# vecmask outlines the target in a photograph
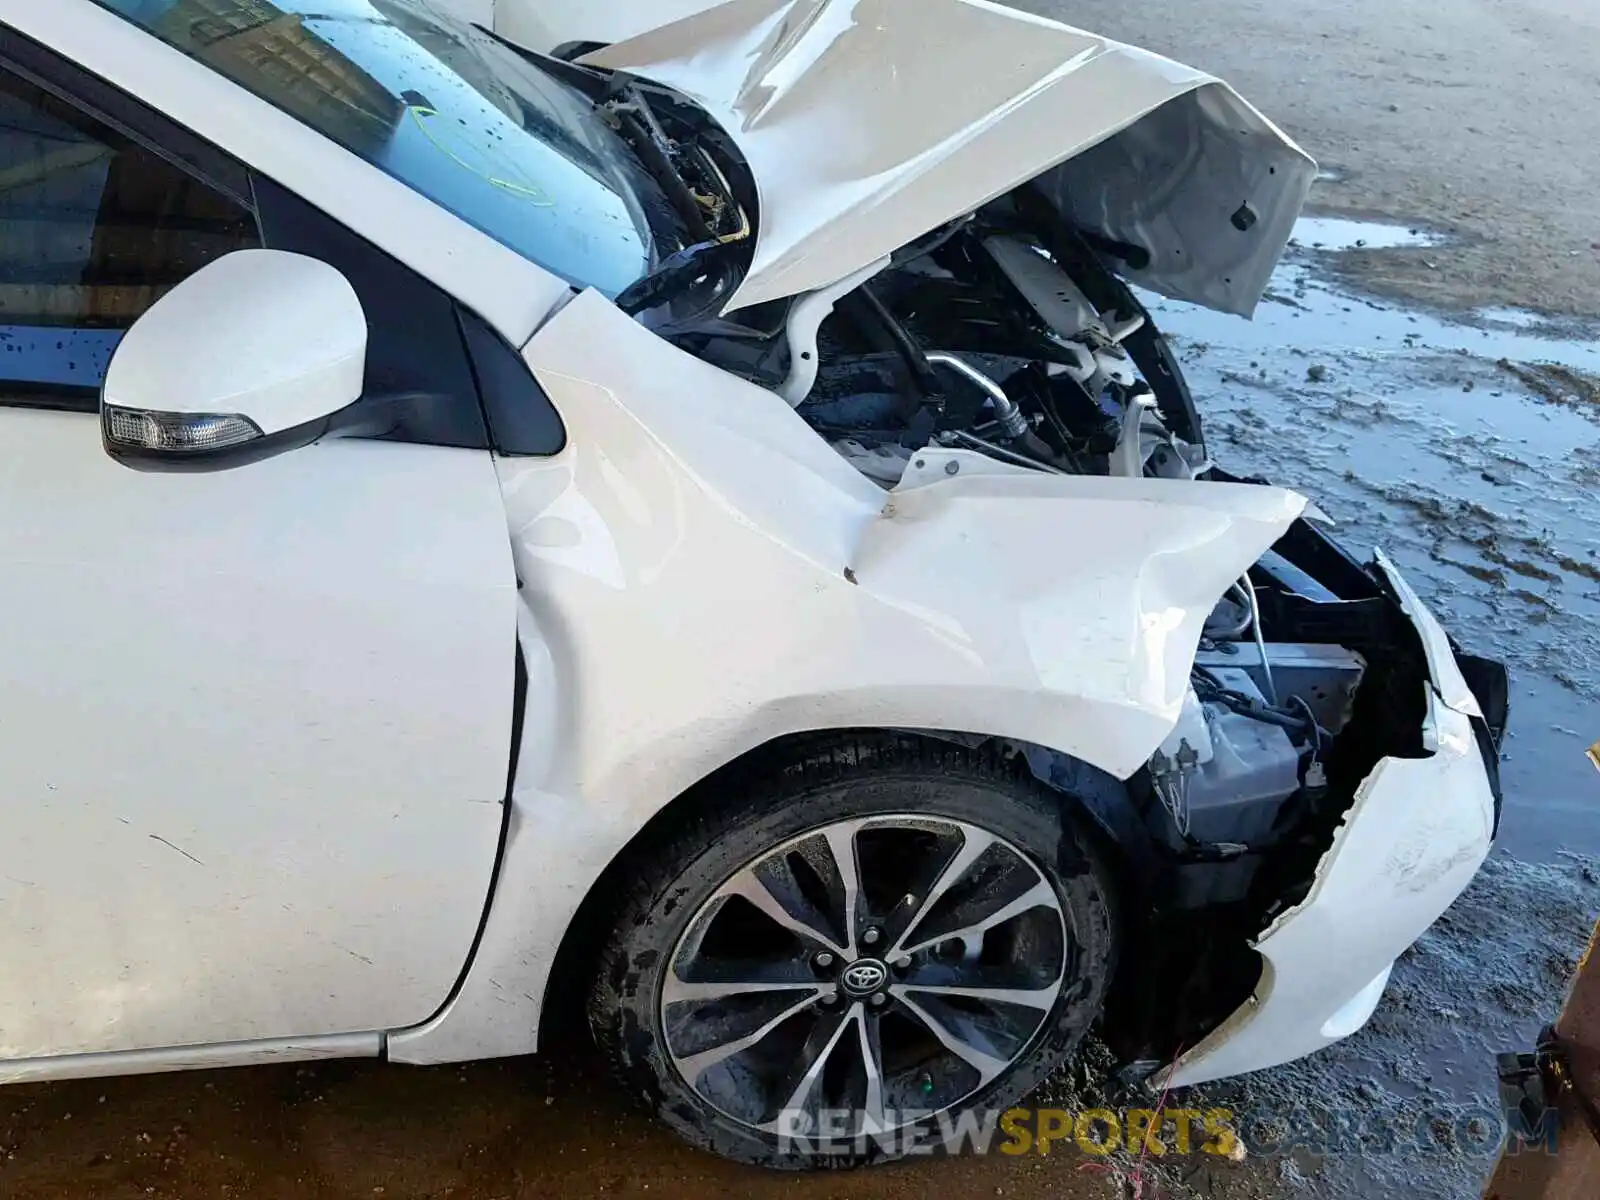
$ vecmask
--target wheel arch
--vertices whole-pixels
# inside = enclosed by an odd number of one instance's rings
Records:
[[[855,743],[889,734],[909,740],[950,743],[1006,757],[1018,773],[1030,775],[1056,795],[1072,814],[1111,875],[1119,902],[1135,891],[1150,868],[1151,845],[1123,782],[1091,764],[1039,745],[987,734],[858,725],[787,733],[771,739],[727,761],[661,806],[612,857],[592,882],[562,936],[544,987],[538,1031],[538,1051],[545,1052],[574,1035],[584,1038],[582,1000],[600,941],[614,920],[619,881],[628,877],[666,835],[710,806],[717,804],[743,780],[760,776],[766,766],[802,751]]]

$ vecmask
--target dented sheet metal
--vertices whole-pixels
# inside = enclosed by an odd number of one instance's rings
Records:
[[[1315,173],[1315,162],[1228,86],[1205,73],[1137,48],[982,0],[734,0],[591,54],[583,61],[652,78],[693,98],[725,127],[752,165],[760,196],[758,239],[750,272],[726,307],[730,310],[823,287],[1041,174],[1047,192],[1076,224],[1147,252],[1149,263],[1126,273],[1153,290],[1229,312],[1251,313],[1291,233]]]
[[[557,460],[505,460],[502,473],[524,588],[564,612],[560,623],[590,663],[596,721],[632,714],[621,726],[639,740],[609,736],[604,751],[618,767],[636,752],[662,768],[670,760],[648,746],[657,737],[710,757],[684,778],[792,728],[848,727],[873,713],[873,724],[980,731],[1048,744],[1124,777],[1140,766],[1176,721],[1203,620],[1221,593],[1300,515],[1305,501],[1294,493],[1267,487],[960,470],[936,483],[888,493],[864,478],[773,394],[703,363],[638,327],[595,293],[575,299],[528,347],[528,358],[569,423],[571,450]],[[640,688],[630,669],[625,693],[605,697],[610,661],[636,663],[644,653],[671,682],[659,693]],[[634,794],[674,796],[678,781],[664,779]]]
[[[981,733],[1051,746],[1124,778],[1138,768],[1176,724],[1202,624],[1218,597],[1303,511],[1303,497],[1273,487],[972,471],[891,493],[863,478],[778,397],[691,357],[645,331],[592,291],[570,303],[528,346],[525,356],[569,424],[569,448],[556,458],[499,461],[526,621],[522,625],[530,681],[510,843],[480,952],[462,993],[432,1031],[393,1038],[390,1056],[439,1062],[459,1014],[481,1005],[471,1029],[490,1021],[496,1042],[476,1054],[531,1050],[538,1005],[546,975],[562,931],[594,879],[652,812],[725,763],[775,737],[816,728],[907,727]],[[560,836],[560,861],[538,851]]]

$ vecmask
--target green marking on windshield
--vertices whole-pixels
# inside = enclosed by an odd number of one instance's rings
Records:
[[[437,116],[437,110],[417,105],[407,105],[407,111],[413,118],[418,128],[434,147],[456,164],[482,178],[491,185],[523,198],[540,207],[555,207],[555,201],[541,188],[524,175],[524,183],[500,177],[485,169],[475,166],[449,148],[430,127],[429,118]],[[497,165],[511,167],[512,171],[520,172],[514,165],[503,160]]]

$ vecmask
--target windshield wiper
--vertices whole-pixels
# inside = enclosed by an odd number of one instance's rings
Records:
[[[694,243],[712,241],[714,237],[706,212],[675,159],[676,145],[663,129],[647,98],[628,75],[619,71],[611,76],[607,102],[600,105],[599,111],[630,143],[646,168],[663,188],[674,208],[687,227]]]
[[[674,159],[676,145],[663,129],[651,105],[632,77],[623,71],[606,72],[533,51],[478,23],[473,26],[510,50],[540,71],[577,89],[594,102],[598,113],[628,141],[649,173],[664,190],[672,206],[689,230],[691,243],[713,240],[714,235],[703,207]]]

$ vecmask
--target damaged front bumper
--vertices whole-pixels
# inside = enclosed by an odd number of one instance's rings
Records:
[[[1467,887],[1489,852],[1498,818],[1497,742],[1506,720],[1505,668],[1479,660],[1458,660],[1450,639],[1393,565],[1380,554],[1377,563],[1421,640],[1431,675],[1423,740],[1426,758],[1382,758],[1365,780],[1317,868],[1311,890],[1302,902],[1278,916],[1252,944],[1261,958],[1261,977],[1249,998],[1203,1040],[1153,1077],[1175,1086],[1196,1084],[1270,1067],[1310,1054],[1358,1031],[1375,1012],[1396,959],[1425,932]]]

